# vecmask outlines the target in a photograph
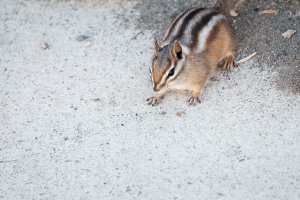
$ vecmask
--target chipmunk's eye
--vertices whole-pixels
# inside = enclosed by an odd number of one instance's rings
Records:
[[[173,68],[169,71],[168,76],[169,77],[170,77],[174,75],[175,69],[176,68]]]
[[[152,75],[151,69],[149,68],[150,75]]]

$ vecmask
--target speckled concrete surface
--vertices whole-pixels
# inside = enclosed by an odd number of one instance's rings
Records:
[[[230,72],[220,71],[206,87],[202,97],[202,104],[192,107],[187,106],[186,102],[188,95],[171,93],[156,108],[146,105],[145,99],[152,95],[148,66],[150,62],[152,34],[153,30],[139,29],[136,25],[141,15],[136,2],[110,1],[106,3],[92,1],[87,3],[80,1],[20,1],[0,0],[0,170],[0,199],[121,199],[143,199],[148,200],[159,199],[262,199],[288,199],[295,200],[300,198],[300,100],[299,93],[278,89],[278,80],[281,71],[269,67],[268,63],[260,63],[256,57]],[[50,45],[48,49],[41,48],[44,41]],[[283,62],[280,69],[285,67]]]

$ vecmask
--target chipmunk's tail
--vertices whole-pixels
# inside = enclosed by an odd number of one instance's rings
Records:
[[[245,0],[213,0],[214,4],[216,9],[220,10],[221,12],[227,16],[238,16],[237,11],[240,10],[241,7],[245,5],[247,1]]]

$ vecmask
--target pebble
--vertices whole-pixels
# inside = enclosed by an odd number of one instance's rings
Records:
[[[91,37],[87,35],[80,35],[76,37],[76,40],[79,41],[84,41],[88,39],[89,38]]]
[[[178,112],[177,111],[176,116],[181,117],[186,115],[186,113],[184,112]]]
[[[41,46],[41,48],[45,50],[49,48],[49,44],[47,42],[43,42]]]
[[[98,102],[102,99],[98,98],[92,99],[96,102]]]

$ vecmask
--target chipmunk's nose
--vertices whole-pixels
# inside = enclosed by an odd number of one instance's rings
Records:
[[[159,91],[157,88],[156,84],[153,88],[154,91],[157,92]]]

